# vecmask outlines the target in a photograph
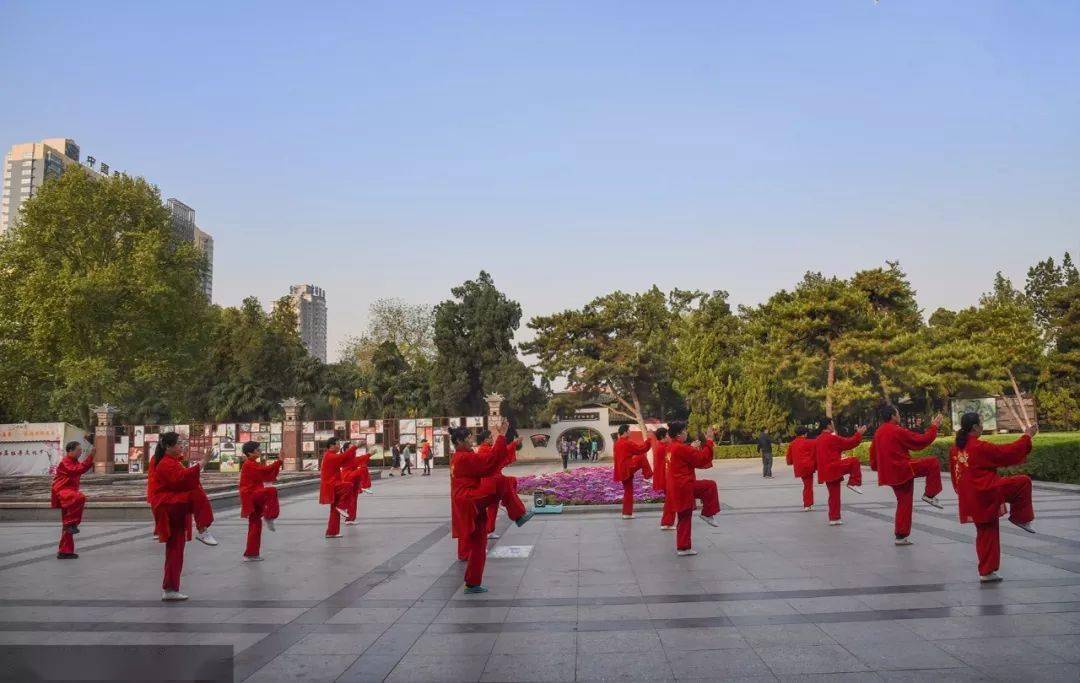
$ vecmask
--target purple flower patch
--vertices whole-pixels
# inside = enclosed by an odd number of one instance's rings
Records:
[[[518,492],[522,494],[531,494],[537,491],[549,492],[549,500],[554,503],[585,505],[613,504],[622,502],[623,490],[621,483],[613,481],[613,467],[597,467],[581,467],[570,471],[561,471],[549,474],[522,477],[518,477]],[[652,490],[651,482],[647,485],[639,473],[634,479],[633,493],[635,502],[660,502],[664,500],[664,492]]]

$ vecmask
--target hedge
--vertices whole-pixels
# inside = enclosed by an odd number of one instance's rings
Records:
[[[1074,432],[1036,434],[1033,450],[1024,464],[1016,468],[1008,469],[1007,473],[1024,473],[1039,481],[1080,484],[1080,433]],[[734,445],[720,445],[715,448],[715,458],[720,459],[759,458],[755,443]],[[942,463],[942,468],[947,469],[949,451],[953,443],[952,436],[938,439],[919,455],[935,455]],[[869,440],[865,439],[852,453],[866,466],[869,462]],[[1015,434],[988,435],[987,440],[996,443],[1008,443],[1019,437]],[[773,451],[774,459],[783,462],[786,456],[786,445],[774,445]]]

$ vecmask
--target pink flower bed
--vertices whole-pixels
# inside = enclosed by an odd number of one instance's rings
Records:
[[[612,480],[613,467],[581,467],[580,468],[548,474],[518,478],[518,493],[523,494],[531,494],[537,490],[549,492],[549,500],[555,503],[582,505],[596,505],[621,503],[623,494],[622,484]],[[664,500],[664,493],[652,489],[651,483],[646,484],[640,473],[634,477],[634,502],[660,502]]]

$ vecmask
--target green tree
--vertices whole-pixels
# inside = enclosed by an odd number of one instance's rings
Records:
[[[370,304],[368,328],[364,334],[348,338],[342,348],[341,356],[343,360],[354,362],[364,371],[370,370],[373,354],[380,344],[387,341],[393,342],[407,361],[413,365],[431,361],[435,356],[434,333],[434,308],[428,305],[411,305],[399,299],[381,298]]]
[[[0,250],[0,333],[0,409],[10,420],[63,420],[89,425],[89,406],[106,401],[118,406],[124,415],[159,410],[161,419],[190,417],[188,389],[195,378],[211,314],[199,280],[207,264],[193,245],[178,241],[171,232],[169,214],[155,188],[142,179],[124,175],[99,178],[76,166],[48,183],[21,208],[19,221],[4,238]]]

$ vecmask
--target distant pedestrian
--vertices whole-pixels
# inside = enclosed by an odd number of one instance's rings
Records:
[[[772,471],[772,462],[773,458],[772,449],[772,440],[766,428],[762,428],[757,441],[757,449],[761,456],[762,460],[764,478],[773,478]]]
[[[426,438],[421,443],[421,448],[420,455],[423,466],[423,476],[430,476],[431,472],[432,449]]]
[[[559,441],[558,447],[561,457],[563,470],[568,470],[568,461],[570,453],[570,443],[564,439]]]
[[[406,476],[411,474],[411,448],[408,444],[402,445],[401,454],[401,476]]]

